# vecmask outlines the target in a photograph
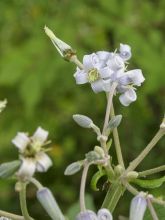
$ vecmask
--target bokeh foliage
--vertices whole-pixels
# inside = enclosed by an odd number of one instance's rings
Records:
[[[8,98],[8,108],[0,115],[0,162],[10,161],[17,157],[17,151],[10,142],[18,131],[28,131],[32,134],[39,125],[50,131],[50,138],[52,142],[50,155],[53,159],[54,165],[47,174],[37,174],[38,178],[53,191],[62,208],[66,212],[71,205],[77,201],[80,178],[80,173],[73,178],[64,177],[63,173],[66,166],[71,162],[83,158],[83,154],[92,149],[96,143],[94,134],[77,126],[72,119],[72,115],[76,113],[86,114],[92,118],[98,125],[102,126],[106,101],[104,94],[94,94],[88,85],[76,86],[73,76],[75,65],[65,62],[61,59],[50,41],[44,33],[43,28],[45,24],[53,30],[60,37],[76,49],[80,59],[86,54],[100,50],[114,50],[119,47],[119,43],[128,43],[132,48],[133,56],[130,62],[129,68],[142,68],[146,80],[144,85],[138,89],[138,100],[129,107],[121,107],[117,97],[115,101],[116,113],[123,113],[123,121],[119,129],[126,164],[142,150],[157,130],[164,113],[165,103],[165,79],[164,68],[165,46],[164,42],[165,36],[165,0],[154,1],[116,0],[59,0],[45,1],[1,0],[0,5],[0,25],[1,29],[0,42],[0,99]],[[0,208],[9,211],[20,212],[17,194],[13,191],[14,183],[7,180],[0,183]],[[148,156],[146,161],[139,169],[146,169],[164,163],[164,148],[162,140],[153,152]],[[47,219],[44,212],[35,200],[35,188],[29,187],[28,195],[30,210],[35,219]],[[122,198],[115,215],[121,214],[128,215],[128,198],[132,197],[127,193],[127,199]],[[105,192],[94,193],[96,209],[100,204],[101,199]],[[152,193],[160,195],[165,193],[164,187]],[[92,193],[88,186],[88,193]]]

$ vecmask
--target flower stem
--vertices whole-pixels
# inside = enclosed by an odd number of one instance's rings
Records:
[[[115,81],[112,85],[112,86],[108,95],[108,100],[106,110],[104,124],[102,134],[105,135],[105,132],[108,125],[110,114],[111,109],[112,105],[113,96],[116,88],[117,87],[117,83]]]
[[[161,128],[160,130],[159,128],[159,130],[151,141],[146,147],[139,155],[137,158],[132,161],[126,171],[129,172],[129,171],[133,171],[142,161],[148,154],[153,148],[162,137],[163,137],[164,133]]]
[[[165,171],[165,165],[164,165],[151,169],[139,172],[138,175],[138,177],[144,177],[148,175],[154,174],[162,171]]]
[[[26,219],[22,216],[21,216],[14,214],[4,211],[0,210],[0,214],[1,218],[2,216],[10,219],[17,220],[24,220]]]
[[[81,211],[85,211],[86,210],[85,201],[85,188],[87,176],[88,170],[90,165],[91,164],[86,161],[84,164],[84,167],[81,179],[80,190],[80,207]]]
[[[27,183],[22,182],[21,185],[21,189],[19,193],[20,197],[20,204],[23,217],[24,215],[25,220],[33,220],[33,218],[31,218],[29,214],[27,209],[26,198],[26,187]]]
[[[123,168],[125,167],[122,154],[120,142],[118,133],[118,129],[116,128],[113,129],[113,134],[115,146],[116,153],[118,161],[118,162]],[[112,103],[111,113],[111,117],[114,116],[115,116],[115,114],[113,105]]]
[[[81,69],[83,69],[83,65],[77,57],[76,55],[73,55],[70,60],[70,61],[74,63]]]
[[[147,199],[147,204],[151,215],[153,220],[159,220],[155,210],[153,206],[151,201],[149,200],[151,199]]]
[[[32,177],[30,180],[30,182],[34,184],[39,190],[43,188],[44,188],[42,184],[36,179]]]

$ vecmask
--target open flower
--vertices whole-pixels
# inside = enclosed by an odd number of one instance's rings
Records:
[[[25,179],[32,177],[34,175],[35,171],[42,172],[46,172],[48,169],[52,164],[52,162],[48,155],[44,152],[44,150],[43,146],[49,142],[47,142],[48,132],[40,127],[37,129],[32,137],[29,137],[26,133],[20,132],[19,131],[17,135],[16,136],[12,141],[12,142],[19,150],[20,155],[20,159],[22,163],[19,170],[18,169],[17,175]]]

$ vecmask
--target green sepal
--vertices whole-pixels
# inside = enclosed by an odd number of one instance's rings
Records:
[[[141,187],[151,189],[160,187],[165,181],[165,176],[162,177],[157,179],[145,180],[141,179],[137,179],[131,180],[131,182],[136,184]]]
[[[18,169],[21,163],[21,161],[17,160],[14,161],[5,163],[2,163],[0,166],[0,178],[7,178],[13,175]]]
[[[101,178],[106,175],[106,174],[105,170],[101,170],[100,172],[100,170],[96,172],[93,176],[91,180],[91,184],[90,182],[91,188],[95,191],[99,191],[98,187],[97,189],[97,184],[100,179]]]

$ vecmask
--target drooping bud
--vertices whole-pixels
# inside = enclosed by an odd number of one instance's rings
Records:
[[[81,170],[81,169],[83,166],[83,161],[76,161],[78,162],[74,162],[67,166],[67,168],[65,170],[64,174],[67,175],[72,175],[76,173]]]
[[[112,215],[108,209],[104,208],[103,208],[99,210],[97,214],[98,218],[98,220],[113,220],[113,219]]]
[[[87,210],[83,212],[81,212],[77,215],[76,220],[97,220],[98,219],[96,214],[92,211],[91,210]]]
[[[70,60],[72,56],[76,54],[74,50],[70,47],[72,46],[70,46],[63,41],[56,37],[54,33],[47,27],[45,26],[44,28],[45,32],[51,40],[53,44],[56,48],[60,55],[65,59],[69,61]]]
[[[119,54],[122,59],[126,61],[130,59],[132,55],[131,51],[131,47],[129,45],[125,44],[120,44],[120,50],[119,48],[120,53],[121,54]]]
[[[65,220],[65,219],[56,201],[51,192],[48,188],[45,187],[37,191],[37,198],[41,204],[48,214],[52,219]]]
[[[145,199],[145,194],[142,192],[140,193],[132,199],[131,204],[130,211],[130,215],[129,220],[143,220],[144,215],[146,210],[147,204],[146,197]]]
[[[93,121],[88,117],[84,115],[76,114],[72,116],[74,117],[73,118],[76,123],[80,126],[86,128],[91,128],[91,126],[93,123]]]

